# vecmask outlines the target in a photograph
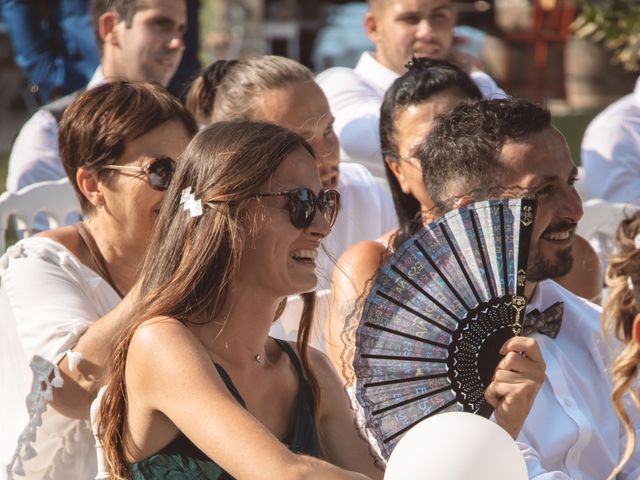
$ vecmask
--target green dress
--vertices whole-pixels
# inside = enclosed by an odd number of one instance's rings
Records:
[[[199,450],[184,434],[180,433],[173,441],[157,453],[144,460],[130,465],[132,475],[135,480],[162,479],[173,480],[228,480],[234,478]],[[297,399],[296,417],[293,432],[284,442],[292,452],[318,457],[319,453],[318,445],[313,415],[314,402],[311,387],[304,376],[299,359],[288,342],[276,339],[278,343],[289,356],[296,369],[299,379],[299,389]],[[219,365],[215,364],[219,374],[232,395],[245,408],[247,407],[226,371]],[[247,446],[247,454],[250,454],[251,446]]]

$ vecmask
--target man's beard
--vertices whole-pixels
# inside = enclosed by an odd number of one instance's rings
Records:
[[[558,278],[568,273],[572,269],[573,261],[572,248],[569,247],[557,253],[553,259],[546,259],[539,246],[534,256],[530,259],[527,274],[527,280],[536,282],[552,278]]]

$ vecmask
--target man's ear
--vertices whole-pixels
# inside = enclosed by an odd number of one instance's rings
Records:
[[[97,207],[104,204],[104,198],[101,189],[101,185],[98,180],[96,172],[88,170],[80,166],[76,173],[76,180],[78,187],[81,192],[94,207]]]
[[[369,38],[373,43],[377,45],[380,39],[380,34],[378,30],[378,23],[376,18],[374,14],[369,10],[365,15],[364,20],[364,24],[365,30]]]
[[[109,11],[100,16],[98,23],[99,34],[104,43],[106,44],[119,45],[118,31],[117,27],[120,21],[119,15],[115,12]]]
[[[632,334],[635,341],[640,345],[640,313],[638,313],[635,317],[633,321],[632,330]]]
[[[387,165],[392,172],[396,178],[400,186],[403,193],[408,194],[412,194],[410,186],[406,179],[400,166],[399,161],[392,160],[385,157],[384,161],[385,161]]]

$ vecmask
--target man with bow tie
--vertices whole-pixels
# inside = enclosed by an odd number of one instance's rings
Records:
[[[518,439],[528,446],[525,456],[530,478],[540,480],[564,480],[569,479],[602,480],[607,478],[623,453],[626,440],[610,401],[611,386],[607,369],[607,347],[600,330],[600,308],[564,289],[552,280],[567,273],[572,267],[572,244],[576,226],[582,215],[581,200],[574,187],[577,172],[562,134],[551,125],[549,112],[524,100],[509,99],[466,102],[440,117],[418,153],[428,193],[442,212],[469,202],[499,196],[533,196],[538,203],[530,250],[525,294],[529,301],[523,332],[537,339],[546,364],[546,377]],[[640,459],[637,453],[617,479],[640,479]]]

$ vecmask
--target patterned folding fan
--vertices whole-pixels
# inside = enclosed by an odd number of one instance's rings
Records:
[[[493,410],[483,397],[500,357],[498,350],[507,339],[521,332],[521,317],[526,301],[523,295],[530,241],[536,206],[535,199],[507,199],[477,202],[450,212],[428,225],[406,242],[380,270],[365,302],[362,317],[356,331],[354,371],[356,377],[355,394],[365,419],[365,427],[378,444],[380,452],[387,459],[402,434],[422,419],[444,411],[469,411],[489,417]]]

